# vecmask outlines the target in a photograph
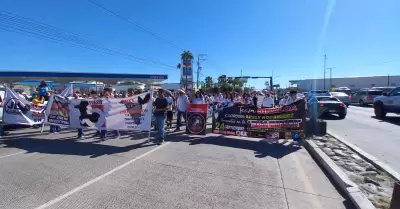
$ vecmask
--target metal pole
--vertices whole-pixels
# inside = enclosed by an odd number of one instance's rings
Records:
[[[324,72],[323,85],[324,88],[323,89],[324,91],[326,87],[325,83],[326,75],[326,63],[327,57],[325,53],[324,60]]]
[[[388,73],[387,82],[387,86],[390,86],[390,75]]]
[[[199,81],[200,67],[200,55],[198,55],[197,66],[198,66],[197,71],[196,86],[197,90],[199,87]]]
[[[332,88],[332,68],[330,68],[330,87],[328,88]]]

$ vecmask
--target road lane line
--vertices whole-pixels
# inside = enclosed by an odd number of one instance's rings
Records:
[[[291,155],[292,158],[295,163],[297,168],[299,172],[300,177],[304,185],[307,192],[307,193],[312,194],[316,194],[308,177],[304,169],[298,159],[293,155]],[[310,198],[309,199],[314,207],[315,208],[323,208],[321,205],[321,204],[315,195],[309,195]],[[297,154],[296,151],[295,154]]]
[[[0,156],[0,160],[1,159],[13,156],[15,155],[27,153],[27,151],[21,151],[19,152],[7,155]]]
[[[79,186],[60,196],[44,204],[37,207],[36,209],[44,209],[49,207],[72,195],[93,184],[116,172],[122,169],[136,161],[167,145],[171,142],[167,142],[139,156],[134,158],[127,162],[103,174]]]

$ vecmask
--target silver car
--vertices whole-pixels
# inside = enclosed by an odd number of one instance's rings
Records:
[[[383,91],[382,90],[368,89],[363,89],[359,91],[352,95],[351,99],[351,103],[355,103],[360,105],[361,106],[365,106],[371,104],[373,104],[373,100],[374,98],[382,95],[383,93]]]
[[[330,92],[330,94],[334,97],[338,99],[348,107],[351,104],[350,99],[351,98],[348,94],[341,92]]]

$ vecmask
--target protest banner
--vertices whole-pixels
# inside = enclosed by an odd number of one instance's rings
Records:
[[[69,97],[73,95],[73,86],[72,84],[70,85],[61,92],[60,96],[65,97]],[[44,130],[44,127],[45,123],[42,123],[41,132],[42,134]],[[51,97],[53,97],[56,95],[52,95],[49,99],[50,102],[50,99],[55,99]],[[48,119],[46,115],[45,120],[46,122]],[[53,118],[50,120],[55,120],[58,118]],[[66,127],[62,125],[61,125],[61,127]],[[59,99],[61,99],[60,97]],[[63,117],[62,115],[61,117]]]
[[[223,109],[218,113],[218,117],[213,119],[213,133],[227,135],[231,135],[247,137],[262,138],[277,140],[280,139],[288,139],[299,136],[300,137],[304,137],[304,131],[306,122],[305,113],[305,100],[300,100],[293,103],[293,104],[275,108],[258,108],[253,106],[237,105]]]
[[[70,128],[82,128],[108,130],[120,130],[143,131],[150,131],[151,127],[152,106],[151,93],[144,93],[138,95],[126,98],[107,98],[85,99],[69,99],[60,95],[55,95],[51,96],[48,108],[46,110],[46,123],[53,125],[57,125],[66,126]]]
[[[206,133],[207,114],[208,110],[208,105],[206,104],[188,104],[188,109],[186,123],[186,133],[188,134],[201,135],[205,135]]]
[[[3,124],[22,125],[27,125],[29,126],[42,124],[44,122],[45,118],[44,110],[47,104],[42,104],[36,105],[28,101],[23,97],[7,87],[6,88],[5,99],[3,105]]]

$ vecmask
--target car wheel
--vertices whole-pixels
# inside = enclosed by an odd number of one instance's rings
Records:
[[[342,114],[338,114],[340,119],[344,119],[346,116],[346,114],[344,113],[340,113]]]
[[[374,107],[374,112],[376,117],[379,118],[383,118],[385,117],[387,113],[385,112],[383,108],[383,104],[381,103],[377,103],[379,104],[375,104]]]
[[[360,107],[361,106],[365,106],[365,104],[363,100],[359,100]]]

